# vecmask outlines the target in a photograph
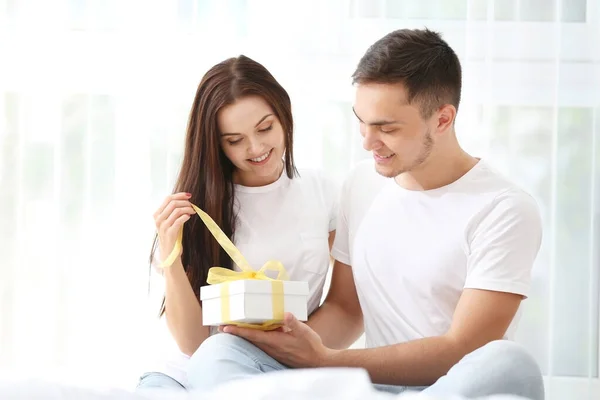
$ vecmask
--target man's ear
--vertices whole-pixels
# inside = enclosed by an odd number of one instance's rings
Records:
[[[456,109],[453,105],[449,104],[445,104],[438,109],[437,113],[437,123],[436,130],[441,133],[446,131],[453,126],[456,115]]]

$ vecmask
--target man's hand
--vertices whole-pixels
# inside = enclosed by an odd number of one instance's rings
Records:
[[[324,346],[321,339],[318,334],[305,324],[299,321],[290,313],[286,313],[284,319],[284,325],[280,329],[272,331],[263,331],[252,329],[233,326],[227,326],[221,329],[223,332],[233,334],[243,338],[251,342],[281,363],[291,367],[303,368],[318,367],[322,365],[335,351]]]

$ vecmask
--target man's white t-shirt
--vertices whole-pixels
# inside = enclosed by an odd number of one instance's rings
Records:
[[[252,267],[258,270],[266,262],[270,260],[281,261],[292,280],[309,282],[308,314],[312,313],[320,304],[327,273],[330,264],[329,233],[336,229],[339,193],[335,182],[320,172],[313,170],[299,170],[300,176],[290,180],[284,172],[277,181],[269,185],[260,187],[251,187],[235,185],[237,220],[234,243]],[[167,335],[172,341],[157,364],[147,371],[163,373],[186,385],[186,365],[189,358],[179,351],[172,337]],[[212,333],[217,331],[211,328]]]
[[[339,261],[351,266],[358,296],[364,317],[366,347],[379,347],[444,334],[450,327],[454,311],[463,289],[470,288],[515,293],[527,297],[530,286],[531,271],[541,243],[542,231],[540,214],[537,204],[531,196],[493,170],[482,160],[457,181],[435,190],[413,191],[403,189],[392,179],[379,176],[372,161],[368,160],[355,167],[343,186],[335,241],[331,255]],[[511,339],[519,319],[517,315],[509,328],[505,338]]]

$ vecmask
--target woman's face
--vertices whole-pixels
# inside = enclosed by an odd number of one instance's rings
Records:
[[[280,122],[267,102],[261,96],[247,96],[236,101],[232,104],[224,107],[217,113],[217,121],[220,134],[220,140],[223,151],[236,168],[234,178],[237,183],[247,186],[264,186],[277,180],[282,173],[283,165],[282,159],[285,149],[285,136]]]

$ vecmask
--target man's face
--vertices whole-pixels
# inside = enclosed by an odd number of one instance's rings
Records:
[[[435,144],[434,132],[436,125],[434,116],[427,120],[423,119],[417,106],[408,104],[406,91],[402,84],[390,84],[366,83],[357,85],[355,100],[354,111],[360,122],[360,131],[363,138],[363,147],[368,151],[372,152],[375,162],[377,172],[386,177],[394,177],[419,167],[428,159]]]

